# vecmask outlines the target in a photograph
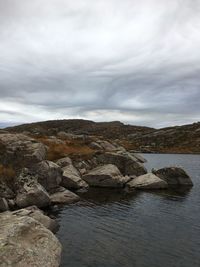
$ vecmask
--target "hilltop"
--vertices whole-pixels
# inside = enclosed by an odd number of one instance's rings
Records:
[[[47,136],[56,135],[60,132],[65,132],[69,134],[96,136],[103,139],[114,141],[124,146],[129,150],[134,150],[138,152],[172,153],[200,153],[200,122],[187,125],[170,127],[159,129],[149,128],[151,127],[127,125],[119,121],[107,122],[95,122],[87,120],[80,120],[73,119],[69,120],[54,120],[20,125],[13,127],[9,127],[5,129],[6,131],[19,133],[26,132],[29,134],[34,135]]]

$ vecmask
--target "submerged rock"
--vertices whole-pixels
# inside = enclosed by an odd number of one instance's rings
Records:
[[[15,215],[10,212],[5,212],[0,214],[0,260],[1,258],[0,265],[3,267],[9,266],[22,267],[32,266],[37,267],[57,267],[60,265],[61,253],[61,245],[57,238],[53,235],[54,234],[36,220],[28,216],[19,216]]]
[[[126,182],[127,182],[131,179],[128,177],[123,177],[119,170],[115,165],[111,164],[107,164],[107,165],[100,166],[90,171],[85,175],[84,174],[83,178],[90,186],[99,187],[105,187],[118,188],[122,188]]]
[[[129,191],[130,189],[130,192],[132,188],[135,189],[164,189],[168,187],[167,183],[163,180],[158,177],[152,173],[147,173],[149,174],[142,175],[137,177],[133,179],[129,182],[126,185],[126,190]]]
[[[168,167],[157,170],[155,170],[152,172],[163,180],[166,181],[169,186],[193,186],[193,183],[190,177],[189,176],[182,168],[178,167]]]

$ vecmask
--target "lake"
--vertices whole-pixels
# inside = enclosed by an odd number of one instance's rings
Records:
[[[194,183],[194,187],[189,190],[149,192],[140,192],[129,195],[117,190],[112,190],[98,189],[91,190],[86,194],[82,194],[82,200],[78,203],[60,208],[55,211],[60,227],[57,235],[63,246],[62,267],[200,267],[200,155],[149,154],[143,155],[149,162],[145,164],[148,169],[157,168],[174,165],[182,166],[188,173],[191,177]]]

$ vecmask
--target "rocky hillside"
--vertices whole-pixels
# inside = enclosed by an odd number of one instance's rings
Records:
[[[130,135],[128,137],[128,145],[133,149],[139,151],[145,152],[168,153],[200,153],[200,122],[188,125],[171,127],[155,130],[151,132],[147,133]]]
[[[21,133],[19,132],[27,131],[33,134],[54,135],[62,131],[69,133],[76,134],[85,134],[90,135],[101,136],[104,138],[109,138],[113,139],[122,138],[126,138],[126,136],[133,133],[140,134],[151,132],[153,128],[138,126],[126,125],[118,121],[108,122],[95,122],[87,120],[82,120],[76,119],[78,120],[56,120],[26,124],[21,125],[7,128],[10,132],[16,132]]]
[[[200,153],[200,122],[188,125],[169,127],[168,128],[156,129],[147,127],[127,125],[117,121],[111,122],[101,122],[97,123],[92,121],[84,120],[56,120],[52,121],[49,121],[27,124],[7,128],[6,131],[20,133],[24,132],[29,135],[40,136],[47,136],[58,135],[63,132],[68,135],[73,134],[83,136],[95,136],[99,138],[114,141],[121,145],[125,146],[129,150],[134,150],[138,152],[175,153]]]

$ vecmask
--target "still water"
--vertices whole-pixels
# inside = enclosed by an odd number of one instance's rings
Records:
[[[145,164],[148,169],[157,168],[174,165],[182,166],[190,175],[194,183],[194,187],[190,190],[184,191],[180,191],[138,192],[137,194],[129,195],[113,190],[93,190],[86,194],[82,194],[82,201],[76,204],[66,206],[57,210],[56,215],[61,227],[57,235],[63,246],[62,267],[200,267],[200,155],[179,155],[145,154],[144,156],[149,162]]]

